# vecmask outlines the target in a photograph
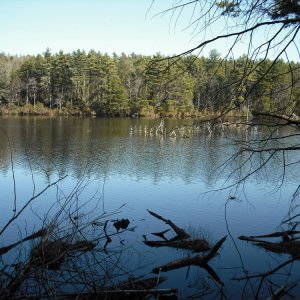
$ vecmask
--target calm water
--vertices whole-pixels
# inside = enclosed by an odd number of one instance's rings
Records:
[[[224,134],[220,132],[209,135],[204,127],[200,127],[194,133],[188,132],[189,138],[178,138],[163,137],[149,134],[149,128],[159,124],[158,120],[76,118],[53,118],[1,117],[0,126],[9,136],[11,151],[5,134],[0,130],[0,204],[1,216],[0,225],[3,226],[12,215],[14,199],[14,189],[11,158],[12,152],[16,189],[17,209],[21,207],[30,197],[58,178],[67,175],[65,179],[59,183],[59,189],[51,188],[29,206],[18,219],[3,234],[0,242],[2,246],[15,242],[19,234],[25,230],[30,232],[35,228],[39,228],[43,219],[55,213],[53,207],[63,195],[68,195],[78,183],[81,183],[78,199],[79,210],[83,215],[87,209],[95,215],[118,210],[118,214],[111,218],[128,218],[135,230],[127,234],[124,242],[128,247],[131,259],[129,266],[133,269],[137,266],[144,265],[135,274],[149,274],[153,267],[167,262],[172,258],[179,258],[185,256],[186,252],[173,249],[162,249],[148,248],[143,245],[143,234],[152,239],[151,232],[160,231],[168,227],[148,214],[147,209],[157,212],[193,234],[205,236],[212,244],[227,234],[227,239],[220,252],[210,263],[225,284],[224,292],[230,297],[239,299],[245,283],[230,280],[235,276],[243,276],[242,265],[250,273],[269,270],[289,256],[271,254],[248,243],[239,241],[237,237],[241,235],[258,235],[277,231],[281,222],[288,212],[289,201],[299,182],[299,168],[292,168],[285,170],[284,185],[278,190],[283,170],[281,158],[271,161],[269,167],[265,168],[255,176],[248,179],[245,185],[215,192],[211,191],[232,185],[245,175],[250,166],[246,164],[245,169],[240,172],[234,172],[242,160],[230,163],[226,169],[219,168],[238,148],[235,140],[259,136],[259,132],[250,130],[247,134],[241,131],[233,130]],[[207,284],[213,288],[217,287],[208,277],[206,271],[192,266],[187,278],[187,268],[167,273],[168,279],[161,287],[180,287],[180,296],[185,297],[192,293],[196,285]],[[297,261],[289,271],[292,276],[271,277],[279,284],[299,280],[300,265]],[[169,130],[178,125],[178,121],[167,120],[165,124]],[[290,162],[297,160],[297,152],[285,158]],[[234,195],[236,199],[225,205],[230,195]],[[293,289],[294,294],[300,295],[300,289]],[[180,123],[189,125],[192,121],[187,120]]]

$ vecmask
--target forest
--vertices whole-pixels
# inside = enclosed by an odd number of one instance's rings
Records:
[[[274,61],[264,58],[251,61],[246,55],[235,59],[222,59],[217,50],[212,50],[208,57],[200,57],[193,55],[177,58],[166,57],[159,54],[149,56],[134,54],[109,55],[92,50],[87,53],[81,49],[70,53],[52,53],[48,48],[42,55],[13,56],[0,52],[0,113],[35,114],[47,115],[58,114],[90,115],[109,116],[186,117],[219,113],[225,110],[237,115],[248,115],[248,113],[257,111],[284,115],[299,114],[300,76],[300,63],[281,60]]]

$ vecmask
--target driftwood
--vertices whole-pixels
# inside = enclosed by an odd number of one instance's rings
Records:
[[[145,240],[144,243],[149,246],[152,247],[166,247],[164,246],[170,247],[184,249],[188,250],[192,250],[195,252],[199,252],[206,251],[210,249],[209,243],[206,240],[202,239],[196,239],[194,240],[189,240],[169,241],[151,241]]]
[[[258,239],[257,239],[250,236],[249,237],[245,236],[239,236],[241,237],[237,237],[241,240],[251,242],[257,243],[261,243],[263,241]],[[271,244],[271,242],[265,241],[263,242],[266,244]]]
[[[300,231],[290,230],[288,231],[274,232],[274,233],[262,235],[253,236],[249,236],[249,238],[263,238],[280,237],[286,237],[291,236],[292,238],[292,236],[300,233]]]
[[[171,227],[177,235],[175,238],[180,239],[185,239],[190,237],[184,230],[180,228],[176,225],[170,220],[166,219],[159,215],[149,210],[147,211],[153,216],[160,220],[161,220]]]
[[[169,240],[165,237],[165,233],[169,231],[170,229],[155,233],[151,233],[154,235],[162,238],[164,241],[150,241],[146,239],[146,236],[144,236],[145,240],[144,243],[151,247],[170,247],[184,249],[188,250],[192,250],[196,252],[206,251],[210,249],[209,243],[203,239],[193,239],[195,240],[189,239],[190,235],[186,233],[183,229],[180,228],[170,220],[163,217],[149,210],[148,211],[151,215],[160,220],[161,220],[171,227],[176,234],[176,236]]]
[[[205,267],[210,260],[215,256],[218,250],[222,245],[226,239],[226,236],[221,239],[221,240],[217,242],[207,255],[203,256],[200,256],[188,257],[177,260],[171,262],[161,266],[153,269],[152,272],[156,273],[169,271],[172,270],[188,266],[194,265],[202,267]]]
[[[47,229],[44,228],[26,237],[19,241],[8,246],[7,246],[0,248],[0,255],[2,255],[6,253],[20,244],[26,241],[28,241],[36,238],[45,236],[47,233]]]
[[[218,250],[222,245],[226,239],[226,236],[216,243],[213,248],[210,249],[209,243],[203,239],[189,239],[190,236],[182,229],[177,226],[170,220],[168,220],[157,214],[153,212],[148,210],[150,214],[158,219],[163,221],[173,229],[176,234],[176,236],[168,241],[164,235],[168,230],[156,233],[151,233],[162,238],[164,241],[148,241],[144,235],[145,240],[144,243],[149,246],[154,247],[160,247],[164,246],[196,251],[197,252],[210,250],[207,255],[203,256],[186,257],[178,260],[173,261],[161,266],[155,268],[151,271],[154,273],[166,272],[172,270],[193,265],[198,266],[205,269],[215,281],[221,285],[223,285],[223,283],[220,279],[217,274],[208,264],[208,263],[216,254]]]
[[[239,239],[242,240],[252,242],[257,246],[261,247],[269,251],[276,253],[289,254],[295,257],[299,256],[300,250],[300,241],[298,241],[299,238],[293,236],[299,233],[300,233],[300,232],[292,230],[293,231],[289,231],[275,232],[270,234],[264,235],[252,236],[246,237],[248,236],[240,236]],[[261,238],[273,238],[275,237],[281,237],[281,240],[278,242],[272,242],[260,239]]]
[[[288,242],[270,243],[260,242],[262,243],[256,243],[256,245],[262,247],[267,250],[276,253],[285,254],[289,254],[294,257],[299,257],[300,249],[300,241],[286,241]]]

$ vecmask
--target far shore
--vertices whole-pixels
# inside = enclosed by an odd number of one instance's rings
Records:
[[[81,110],[77,108],[61,108],[63,109],[53,108],[51,109],[39,104],[35,107],[30,104],[23,106],[7,106],[7,105],[0,107],[0,115],[3,116],[41,116],[50,117],[63,116],[67,117],[71,116],[80,117],[105,117],[109,118],[114,117],[142,118],[157,119],[165,118],[176,119],[186,119],[201,118],[208,119],[224,115],[223,111],[214,111],[210,109],[197,110],[185,111],[161,111],[157,112],[153,109],[148,111],[138,112],[126,112],[122,113],[104,112],[96,112],[96,111],[87,109]],[[247,114],[244,112],[236,109],[226,113],[226,117],[247,117]],[[249,111],[248,117],[252,116]]]

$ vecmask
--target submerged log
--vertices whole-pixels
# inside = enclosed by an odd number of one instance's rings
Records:
[[[226,239],[228,237],[226,236],[221,239],[221,240],[217,242],[207,255],[203,256],[186,257],[178,260],[176,260],[161,266],[153,269],[152,272],[157,273],[161,272],[165,272],[176,269],[188,266],[194,265],[198,266],[203,267],[213,258]]]
[[[170,247],[183,249],[192,250],[195,252],[199,252],[206,251],[210,249],[209,243],[206,240],[202,239],[197,239],[193,240],[189,240],[169,241],[151,241],[145,240],[144,243],[149,246],[152,247]]]
[[[288,231],[274,232],[274,233],[262,235],[252,236],[249,237],[251,238],[264,238],[281,237],[292,236],[300,233],[300,231],[290,230]]]
[[[47,229],[43,228],[38,231],[24,238],[19,241],[8,246],[7,246],[0,248],[0,255],[2,255],[6,253],[20,244],[26,241],[28,241],[36,238],[45,236],[47,233]]]
[[[265,242],[263,243],[267,244],[271,244],[272,243],[268,241],[264,241],[251,237],[251,236],[249,237],[245,236],[244,236],[237,237],[241,240],[246,241],[257,243]]]
[[[299,233],[299,231],[296,231],[292,230],[294,231],[289,231],[275,232],[270,234],[264,235],[252,236],[246,237],[248,236],[240,236],[239,239],[241,240],[248,241],[253,243],[257,246],[261,247],[267,250],[275,253],[288,254],[292,255],[294,257],[299,256],[300,250],[300,243],[299,238],[296,238],[292,236]],[[261,238],[273,238],[275,237],[281,237],[282,239],[278,242],[272,242],[260,239]]]
[[[275,253],[284,254],[289,254],[293,257],[299,257],[300,251],[300,241],[284,241],[286,242],[272,243],[263,243],[265,242],[256,243],[257,246],[262,247],[267,250]]]

